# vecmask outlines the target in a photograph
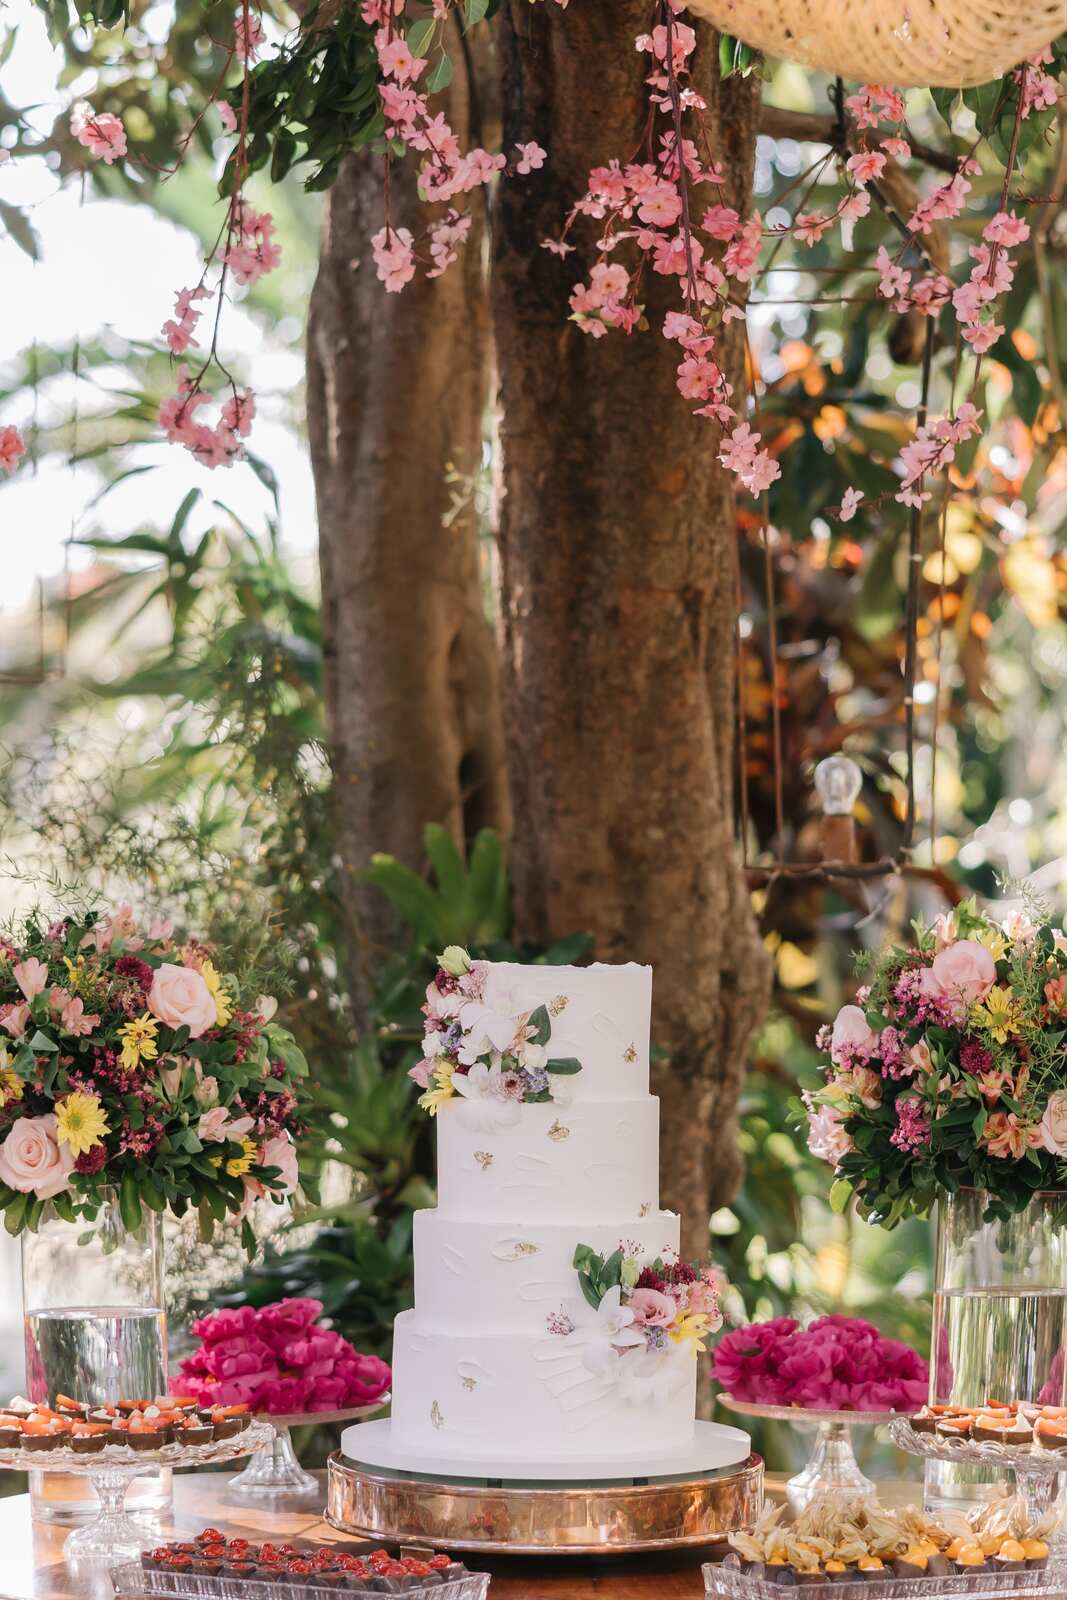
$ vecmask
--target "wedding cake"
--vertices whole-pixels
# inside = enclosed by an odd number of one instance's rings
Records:
[[[458,1474],[488,1462],[534,1471],[538,1463],[602,1465],[614,1476],[687,1456],[693,1450],[697,1361],[707,1333],[720,1326],[714,1272],[678,1261],[679,1218],[659,1208],[659,1105],[649,1091],[651,969],[633,964],[563,967],[471,962],[464,951],[450,948],[427,992],[424,1059],[412,1073],[424,1090],[420,1104],[437,1119],[438,1206],[414,1215],[415,1307],[394,1321],[392,1421],[348,1430],[345,1453],[395,1466],[449,1460]],[[739,1460],[747,1453],[747,1438],[735,1429],[713,1429],[723,1459]]]

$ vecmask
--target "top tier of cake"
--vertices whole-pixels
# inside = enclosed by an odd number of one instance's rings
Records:
[[[489,963],[484,1000],[490,1010],[512,1017],[545,1006],[551,1020],[550,1057],[575,1057],[582,1069],[567,1081],[574,1101],[634,1099],[648,1094],[652,968],[632,963],[617,965],[598,963],[585,967]]]

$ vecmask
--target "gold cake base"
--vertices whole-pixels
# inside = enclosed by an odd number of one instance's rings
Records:
[[[711,1476],[622,1484],[521,1487],[438,1481],[390,1474],[353,1463],[336,1452],[329,1457],[326,1520],[337,1529],[373,1540],[431,1545],[462,1552],[489,1552],[520,1555],[605,1555],[701,1546],[722,1539],[728,1531],[751,1527],[763,1507],[763,1460],[753,1453],[740,1465]]]

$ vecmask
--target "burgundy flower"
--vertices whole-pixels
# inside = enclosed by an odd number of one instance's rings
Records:
[[[117,975],[130,979],[143,993],[147,994],[151,988],[153,980],[153,970],[148,964],[134,956],[122,956],[115,962],[115,971]]]
[[[960,1065],[965,1072],[979,1076],[990,1070],[993,1063],[992,1055],[976,1037],[968,1036],[960,1044]]]
[[[90,1175],[100,1172],[107,1162],[108,1153],[105,1145],[101,1143],[77,1156],[74,1165],[77,1172],[84,1175]]]

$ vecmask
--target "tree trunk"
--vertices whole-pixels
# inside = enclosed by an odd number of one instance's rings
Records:
[[[347,159],[327,202],[319,271],[311,302],[308,341],[308,419],[318,505],[326,691],[333,763],[340,895],[348,929],[350,987],[357,1017],[364,1013],[373,976],[397,931],[383,897],[361,885],[357,876],[374,851],[386,851],[416,869],[424,861],[422,835],[427,821],[443,822],[460,843],[485,824],[507,831],[509,818],[493,638],[483,610],[474,501],[447,527],[444,520],[454,500],[449,474],[471,479],[480,469],[489,368],[483,209],[474,197],[474,225],[462,256],[442,277],[428,280],[422,271],[400,294],[387,294],[373,267],[370,242],[386,216],[382,160],[360,155]],[[428,212],[415,195],[416,156],[391,164],[391,223],[422,237]],[[465,146],[474,134],[468,74],[458,59],[447,114]]]
[[[493,296],[503,435],[502,577],[505,633],[504,685],[515,823],[514,886],[519,935],[540,941],[580,929],[593,930],[599,957],[654,964],[654,1040],[667,1054],[654,1066],[653,1085],[661,1100],[663,1201],[682,1213],[685,1250],[705,1255],[709,1210],[731,1198],[740,1176],[735,1113],[748,1040],[766,1002],[767,966],[735,859],[732,798],[733,654],[737,588],[735,516],[731,483],[716,461],[717,433],[676,392],[677,348],[660,335],[664,311],[679,304],[677,280],[646,274],[648,332],[593,339],[567,320],[569,289],[588,269],[597,224],[578,236],[585,249],[563,261],[541,248],[586,186],[589,168],[639,150],[646,113],[643,80],[649,58],[633,49],[633,38],[650,25],[647,0],[557,8],[507,0],[499,23],[504,61],[504,145],[537,139],[550,153],[542,171],[502,187],[495,218]],[[702,29],[693,80],[707,100],[710,147],[732,173],[727,203],[748,210],[759,88],[757,81],[717,82],[715,36]],[[741,348],[734,335],[731,378],[740,390]]]

